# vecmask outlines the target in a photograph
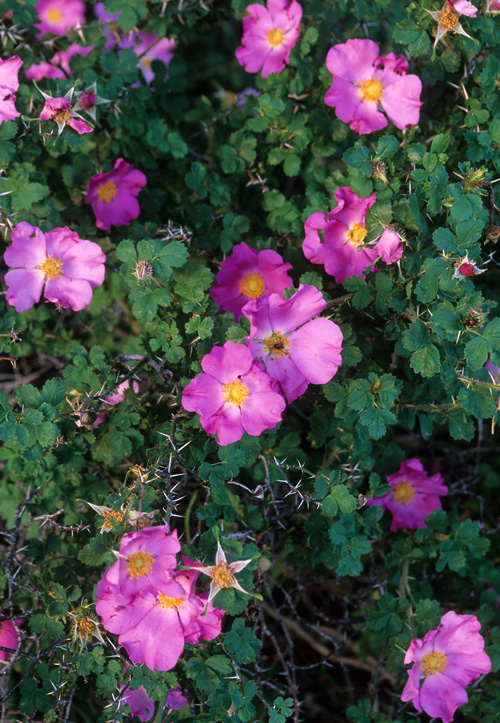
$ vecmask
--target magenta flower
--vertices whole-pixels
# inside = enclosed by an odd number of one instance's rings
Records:
[[[484,640],[479,632],[481,625],[475,615],[461,615],[451,611],[443,616],[437,630],[430,630],[423,639],[413,639],[405,656],[405,664],[414,662],[413,666],[408,672],[409,678],[401,697],[404,702],[411,701],[419,713],[423,710],[432,717],[442,718],[443,723],[451,723],[456,709],[468,700],[465,689],[472,681],[491,670],[491,662],[484,650]]]
[[[43,290],[45,298],[64,308],[71,308],[75,311],[80,311],[90,303],[93,289],[103,283],[105,271],[105,256],[97,243],[80,239],[77,234],[66,227],[54,229],[46,233],[26,222],[21,222],[12,231],[12,244],[5,252],[4,257],[5,263],[13,269],[5,275],[5,281],[9,288],[6,297],[8,302],[19,312],[26,311],[39,301]]]
[[[153,60],[160,60],[167,68],[172,58],[177,44],[175,40],[166,38],[159,39],[158,35],[141,31],[134,36],[135,42],[132,48],[139,58],[137,66],[141,71],[147,84],[150,85],[155,76],[151,68]],[[128,40],[121,46],[124,47],[128,46]]]
[[[96,2],[94,6],[94,13],[99,21],[104,24],[102,31],[107,41],[104,47],[104,50],[108,50],[116,44],[120,37],[120,30],[117,21],[120,15],[120,11],[111,14],[106,11],[103,2]]]
[[[328,70],[333,74],[333,82],[325,97],[325,103],[335,108],[337,116],[359,134],[372,132],[386,127],[388,123],[386,116],[380,111],[381,107],[395,126],[401,129],[418,123],[421,103],[420,98],[422,87],[420,79],[415,75],[406,75],[404,61],[399,62],[391,55],[386,58],[379,56],[379,47],[370,39],[350,39],[345,43],[336,45],[329,50],[326,62]]]
[[[223,347],[215,347],[201,362],[203,372],[188,383],[183,392],[182,405],[186,410],[199,413],[201,426],[210,434],[217,434],[217,440],[220,445],[225,445],[235,442],[241,438],[244,431],[253,436],[259,436],[264,429],[273,428],[281,419],[281,415],[286,405],[282,396],[274,390],[271,378],[254,362],[252,353],[248,347],[227,340]]]
[[[49,62],[42,61],[41,63],[32,65],[26,70],[26,75],[29,79],[38,81],[44,78],[62,78],[71,77],[73,74],[69,64],[72,57],[79,55],[86,56],[92,51],[94,46],[83,47],[78,44],[74,43],[65,50],[56,53]]]
[[[40,114],[40,120],[52,120],[58,125],[58,136],[62,132],[66,124],[73,129],[79,134],[85,134],[93,131],[93,128],[82,119],[79,116],[71,106],[71,99],[73,88],[63,97],[51,97],[44,93],[45,104]]]
[[[242,314],[242,308],[250,299],[260,299],[274,293],[282,295],[286,287],[293,286],[293,282],[287,271],[292,268],[291,264],[283,262],[282,257],[276,252],[272,250],[265,250],[258,252],[243,242],[234,247],[232,253],[222,262],[220,270],[217,276],[217,285],[210,287],[210,295],[218,305],[219,311],[232,311],[237,322]]]
[[[132,220],[138,217],[140,211],[140,207],[136,197],[139,193],[141,188],[146,185],[146,176],[121,158],[117,158],[113,169],[105,173],[100,173],[89,180],[85,203],[92,203],[92,207],[96,217],[96,228],[109,231],[112,225],[116,226],[129,225]]]
[[[114,406],[124,401],[125,397],[124,392],[131,387],[136,394],[139,392],[139,384],[135,381],[127,380],[120,384],[115,393],[109,396],[104,399],[104,408],[98,415],[97,419],[94,424],[94,428],[98,426],[105,420],[108,406]]]
[[[374,247],[383,262],[387,264],[395,263],[401,259],[403,254],[402,239],[397,232],[390,228],[386,228]]]
[[[17,117],[21,114],[15,107],[15,102],[16,96],[13,94],[19,89],[18,73],[23,61],[17,56],[13,56],[4,61],[0,60],[0,123]]]
[[[324,264],[326,273],[334,277],[337,283],[344,283],[345,279],[352,276],[364,277],[363,270],[373,264],[378,254],[376,248],[365,247],[364,240],[368,230],[364,226],[366,213],[376,200],[376,195],[372,194],[366,198],[360,198],[347,186],[335,191],[337,206],[327,217],[321,212],[314,213],[305,221],[305,239],[302,246],[305,256],[314,264]],[[324,241],[320,238],[319,230],[324,232]]]
[[[141,685],[138,689],[132,690],[125,686],[121,686],[120,689],[122,696],[119,701],[119,705],[128,705],[130,708],[132,716],[138,716],[143,723],[147,723],[154,716],[154,702],[148,695],[146,689]]]
[[[237,48],[235,53],[238,61],[247,71],[254,73],[260,71],[263,78],[267,77],[270,73],[280,73],[288,62],[291,49],[295,46],[300,34],[300,22],[302,14],[302,6],[295,0],[268,0],[267,7],[260,4],[254,4],[247,6],[246,11],[250,16],[243,19],[243,31],[242,45]]]
[[[31,65],[25,72],[27,79],[38,81],[45,78],[65,79],[67,77],[64,72],[60,67],[57,67],[46,61],[43,61],[38,64]]]
[[[5,620],[0,622],[0,646],[3,647],[12,649],[12,653],[0,650],[0,660],[7,660],[18,649],[18,635],[12,620]],[[23,618],[19,618],[14,620],[18,628],[23,624]]]
[[[38,0],[35,6],[41,22],[35,25],[39,30],[39,36],[50,32],[57,35],[66,33],[69,30],[85,23],[85,3],[81,0]]]
[[[118,594],[126,598],[132,598],[136,595],[148,591],[154,593],[165,580],[172,578],[177,563],[176,556],[180,549],[176,529],[171,533],[168,525],[160,525],[125,534],[121,540],[117,561],[107,570],[97,587],[97,601],[96,610],[103,619],[103,625],[112,632],[120,632],[115,630],[113,620],[108,617],[108,613],[112,614],[108,605],[109,600],[106,596]]]
[[[167,707],[171,710],[179,710],[184,707],[187,703],[187,698],[182,694],[182,690],[180,684],[174,689],[170,690],[167,696],[166,701]]]
[[[321,293],[314,286],[300,285],[299,289],[290,299],[284,300],[275,293],[260,302],[251,301],[244,307],[243,312],[251,321],[251,329],[248,341],[249,348],[256,358],[261,358],[270,377],[278,382],[288,402],[291,402],[304,393],[309,383],[324,384],[334,376],[341,363],[342,333],[339,327],[332,321],[322,318],[313,318],[327,306]]]
[[[425,520],[428,515],[435,510],[441,508],[441,502],[439,497],[447,494],[448,490],[444,483],[443,477],[438,473],[429,477],[425,472],[422,463],[416,457],[402,462],[400,469],[394,474],[387,477],[387,483],[393,488],[385,495],[368,500],[367,506],[379,505],[389,510],[393,515],[390,531],[396,531],[401,528],[414,529],[426,527]]]

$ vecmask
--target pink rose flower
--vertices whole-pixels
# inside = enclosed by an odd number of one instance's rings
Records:
[[[76,55],[86,56],[92,51],[94,46],[83,47],[78,44],[74,43],[65,50],[58,52],[52,57],[50,62],[41,61],[43,62],[30,66],[26,71],[26,75],[29,79],[38,81],[44,78],[65,78],[73,75],[70,65],[70,59]]]
[[[6,660],[10,658],[18,648],[18,635],[13,623],[12,620],[4,620],[0,622],[0,647],[12,648],[12,653],[0,650],[0,660]],[[23,622],[23,618],[19,618],[14,621],[19,628]]]
[[[419,713],[423,710],[431,717],[441,718],[444,723],[451,723],[456,709],[468,700],[466,686],[483,674],[489,673],[491,669],[491,662],[484,650],[484,640],[479,632],[481,625],[475,615],[461,615],[451,611],[443,616],[437,630],[428,631],[423,640],[413,639],[405,656],[405,664],[413,662],[413,666],[408,672],[409,678],[401,697],[404,702],[411,701]]]
[[[104,409],[98,415],[97,419],[94,424],[94,428],[98,426],[105,420],[108,406],[114,406],[124,401],[125,397],[124,392],[131,387],[136,394],[139,392],[139,385],[137,381],[127,380],[120,384],[115,393],[109,396],[104,399]]]
[[[137,218],[140,212],[140,207],[136,197],[139,193],[141,188],[146,185],[146,176],[121,158],[117,158],[113,169],[105,173],[100,173],[89,180],[85,203],[92,203],[92,207],[96,217],[96,226],[100,229],[109,231],[112,225],[116,226],[129,225],[133,219]]]
[[[39,36],[43,35],[50,32],[57,35],[65,33],[72,28],[85,24],[85,3],[81,0],[38,0],[35,6],[41,22],[35,25],[39,30]]]
[[[154,702],[148,695],[146,689],[141,685],[138,689],[132,690],[125,686],[121,686],[120,691],[122,692],[122,696],[119,701],[119,705],[129,705],[132,716],[137,716],[143,723],[147,723],[154,716]]]
[[[251,301],[244,307],[243,312],[251,321],[251,330],[248,340],[249,348],[255,357],[261,358],[270,377],[278,382],[288,402],[291,402],[304,393],[309,383],[318,384],[327,383],[335,374],[341,363],[342,333],[339,327],[332,321],[322,318],[313,318],[327,306],[321,293],[314,286],[300,285],[299,289],[290,299],[284,300],[275,293],[260,302]]]
[[[397,232],[387,227],[374,247],[378,255],[384,263],[389,264],[395,263],[401,259],[403,255],[402,239]]]
[[[39,81],[42,79],[47,78],[64,79],[67,77],[61,68],[57,67],[46,61],[43,61],[38,64],[31,65],[25,72],[27,78],[31,80]]]
[[[183,392],[182,405],[186,410],[199,413],[201,426],[210,434],[217,434],[217,440],[220,445],[225,445],[235,442],[241,438],[244,431],[253,436],[259,436],[264,429],[272,428],[279,422],[286,405],[282,396],[274,390],[271,378],[254,362],[252,353],[248,347],[227,340],[223,347],[215,347],[201,362],[203,372],[188,383]]]
[[[134,37],[135,41],[132,48],[139,58],[137,66],[141,71],[147,84],[150,85],[155,76],[151,68],[153,60],[160,60],[167,68],[172,58],[177,44],[175,40],[166,38],[159,39],[159,35],[140,31]],[[126,41],[122,47],[128,47],[129,43]]]
[[[329,50],[326,62],[327,68],[333,75],[333,82],[325,97],[325,103],[335,108],[337,116],[359,134],[372,132],[387,127],[388,121],[381,109],[386,113],[390,121],[397,127],[401,129],[418,123],[421,103],[420,98],[422,87],[420,79],[415,75],[406,75],[403,60],[396,65],[396,58],[388,56],[384,58],[379,56],[379,47],[370,39],[350,39],[345,43],[336,45]]]
[[[117,23],[117,21],[120,15],[120,11],[113,13],[108,13],[105,9],[104,2],[96,2],[94,6],[94,13],[99,21],[104,24],[102,30],[103,34],[106,39],[106,43],[103,50],[108,50],[114,46],[118,41],[120,37],[120,29]]]
[[[179,684],[175,689],[170,690],[167,695],[166,702],[167,705],[170,710],[179,710],[184,707],[187,703],[187,698],[182,694],[182,690]]]
[[[456,12],[460,14],[464,15],[468,17],[476,17],[478,9],[471,3],[466,0],[448,0],[448,5],[451,5]]]
[[[93,289],[103,283],[105,271],[105,256],[97,243],[80,239],[77,234],[66,227],[54,229],[46,233],[26,222],[21,222],[12,231],[12,245],[5,251],[4,258],[6,264],[13,269],[5,275],[5,281],[9,288],[6,297],[8,302],[19,312],[26,311],[39,301],[43,290],[45,298],[64,308],[71,308],[75,311],[80,311],[90,303]]]
[[[237,322],[242,314],[242,308],[250,299],[259,299],[269,296],[272,292],[282,295],[286,287],[293,286],[293,281],[286,271],[292,269],[291,264],[283,262],[282,257],[276,252],[272,250],[265,250],[258,252],[243,242],[234,247],[232,253],[222,262],[220,270],[217,276],[217,284],[211,287],[209,293],[217,304],[220,311],[232,311]]]
[[[344,283],[345,279],[352,276],[364,277],[363,270],[374,262],[378,254],[376,249],[365,246],[363,242],[368,230],[364,226],[366,213],[376,200],[376,195],[372,194],[366,198],[360,198],[347,186],[335,191],[337,206],[327,217],[321,212],[314,213],[305,221],[305,239],[302,246],[305,256],[314,264],[324,264],[326,273],[334,277],[337,283]],[[320,238],[319,230],[324,231],[324,241]]]
[[[71,101],[69,97],[52,97],[45,94],[45,104],[40,114],[40,120],[53,120],[58,126],[59,135],[67,124],[79,134],[85,134],[93,131],[93,128],[82,119],[78,115],[71,107]]]
[[[176,529],[170,533],[169,525],[160,525],[125,534],[121,539],[118,559],[105,573],[97,587],[97,601],[96,610],[103,619],[103,626],[112,632],[117,632],[113,613],[108,603],[113,604],[110,596],[118,595],[131,599],[136,595],[146,591],[155,592],[162,581],[172,578],[177,562],[176,555],[180,549]]]
[[[368,506],[379,505],[389,510],[393,515],[390,531],[396,531],[401,528],[414,529],[426,527],[425,520],[428,515],[435,510],[441,508],[440,496],[447,495],[448,490],[444,483],[443,477],[438,473],[429,477],[425,472],[422,463],[416,457],[402,462],[400,470],[386,479],[392,490],[380,497],[376,497],[367,501]]]
[[[487,13],[492,14],[496,14],[500,12],[500,0],[488,0],[487,3],[487,7],[485,11]]]
[[[0,60],[0,123],[17,117],[21,114],[15,107],[15,102],[16,96],[13,94],[19,89],[18,73],[23,61],[17,56],[13,56],[4,61]]]
[[[268,0],[267,7],[260,4],[249,5],[246,10],[250,17],[245,17],[243,21],[243,31],[242,45],[237,48],[235,53],[238,61],[247,71],[253,73],[261,71],[263,79],[271,73],[280,73],[288,63],[291,49],[295,46],[300,34],[300,22],[302,14],[302,6],[295,0]]]

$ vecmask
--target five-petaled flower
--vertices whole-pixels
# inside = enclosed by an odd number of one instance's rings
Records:
[[[469,700],[465,689],[474,679],[491,671],[491,662],[484,650],[484,640],[479,632],[481,625],[475,615],[461,615],[451,611],[443,616],[437,629],[429,631],[423,639],[413,639],[405,655],[405,664],[413,662],[413,666],[408,672],[409,678],[401,697],[404,702],[411,701],[419,713],[423,710],[432,717],[441,718],[444,723],[451,723],[456,709]]]
[[[448,490],[444,483],[443,477],[438,473],[429,477],[426,473],[420,459],[414,458],[402,462],[400,469],[394,474],[387,477],[387,483],[391,486],[391,490],[383,496],[374,498],[367,501],[367,506],[379,505],[389,510],[393,515],[390,531],[396,531],[401,528],[412,529],[425,528],[425,518],[434,510],[442,508],[439,497],[447,494]]]
[[[422,86],[420,79],[415,75],[406,75],[407,62],[402,57],[391,54],[385,57],[379,56],[379,47],[370,39],[350,39],[345,43],[336,45],[329,50],[326,61],[327,68],[333,75],[333,82],[325,97],[325,103],[335,108],[338,118],[360,134],[372,132],[387,127],[388,121],[382,110],[394,125],[401,129],[417,124],[419,120],[421,102],[420,97]]]
[[[45,99],[45,104],[40,114],[40,120],[52,120],[58,125],[58,135],[60,135],[65,127],[67,125],[79,134],[85,134],[93,131],[93,128],[83,120],[71,105],[71,101],[74,89],[72,88],[62,97],[53,97],[40,91]]]
[[[210,434],[217,434],[217,440],[220,445],[226,445],[239,440],[245,431],[252,436],[259,436],[264,429],[272,428],[281,421],[281,415],[285,408],[285,400],[274,388],[271,377],[254,361],[253,354],[247,346],[228,341],[221,347],[216,347],[204,357],[201,363],[203,372],[190,381],[183,391],[182,404],[186,410],[199,413],[201,426]]]
[[[96,217],[96,228],[109,231],[112,226],[129,225],[133,219],[137,218],[140,212],[140,207],[136,197],[147,182],[146,176],[140,171],[135,169],[128,163],[121,158],[118,158],[112,170],[98,174],[89,180],[85,203],[92,203],[92,207]]]
[[[71,308],[75,311],[80,311],[90,303],[93,289],[103,283],[105,271],[105,256],[97,243],[80,239],[78,235],[66,227],[60,228],[44,233],[37,227],[22,221],[12,231],[12,245],[5,251],[4,258],[6,264],[13,269],[5,275],[5,281],[9,287],[6,297],[8,302],[19,312],[27,311],[39,300],[43,290],[45,298],[64,308]]]
[[[463,15],[467,17],[475,17],[477,13],[477,8],[467,0],[447,0],[440,11],[431,11],[424,8],[438,23],[436,36],[434,46],[435,47],[441,38],[448,32],[453,32],[470,38],[471,36],[465,32],[459,20],[459,16]]]
[[[193,568],[202,573],[211,577],[211,583],[207,602],[213,600],[217,593],[223,589],[233,588],[248,595],[251,595],[247,591],[243,589],[235,577],[235,573],[237,573],[244,569],[251,561],[251,559],[236,561],[231,563],[227,563],[226,555],[222,548],[220,542],[218,542],[215,563],[213,566],[204,566],[200,563],[189,559],[183,556],[183,561],[188,567]]]
[[[41,22],[35,25],[39,30],[39,35],[43,35],[46,33],[63,34],[72,28],[85,24],[85,5],[83,0],[38,0],[35,7]]]
[[[153,61],[161,61],[167,67],[172,59],[177,42],[173,39],[165,38],[160,39],[158,35],[141,31],[134,35],[134,43],[132,47],[139,59],[137,66],[140,69],[147,84],[150,85],[155,76],[151,66]],[[129,39],[125,39],[123,47],[128,47]]]
[[[244,307],[243,313],[250,318],[251,324],[250,336],[247,340],[254,357],[261,358],[270,377],[278,382],[287,401],[291,402],[304,393],[309,383],[318,384],[325,384],[335,375],[341,363],[341,355],[343,335],[338,325],[332,321],[324,318],[313,318],[325,309],[327,305],[320,291],[309,285],[300,285],[298,290],[293,296],[286,300],[274,293],[259,302],[251,301]]]
[[[243,306],[252,299],[261,299],[268,296],[272,293],[282,295],[286,287],[293,286],[293,282],[287,271],[292,268],[291,264],[283,262],[282,257],[274,250],[264,250],[257,252],[243,242],[234,247],[232,253],[222,262],[220,270],[217,276],[217,284],[210,288],[210,294],[219,307],[219,311],[232,310],[237,322],[241,315]]]
[[[245,17],[243,21],[243,34],[242,45],[237,48],[236,55],[238,62],[244,67],[247,72],[257,72],[261,70],[261,75],[265,78],[271,73],[280,73],[289,61],[290,52],[296,43],[300,33],[300,22],[302,14],[302,6],[295,0],[268,0],[267,7],[260,4],[249,5],[246,10],[250,17]]]

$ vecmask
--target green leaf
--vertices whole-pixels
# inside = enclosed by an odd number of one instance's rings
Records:
[[[30,384],[24,384],[17,388],[15,392],[15,396],[19,403],[26,406],[38,407],[42,403],[42,398],[39,390]]]
[[[429,377],[433,376],[439,372],[441,368],[439,350],[432,344],[431,344],[414,352],[411,357],[410,362],[410,366],[415,372],[420,374],[424,377]]]
[[[359,139],[352,148],[347,150],[343,155],[343,161],[349,166],[356,169],[361,176],[368,177],[372,176],[372,168],[369,159],[370,155],[367,147],[363,146],[362,142]]]
[[[260,648],[260,643],[249,628],[245,627],[244,619],[236,618],[233,622],[231,630],[225,635],[224,643],[229,652],[235,657],[238,663],[245,664],[252,662],[256,659],[257,652]]]

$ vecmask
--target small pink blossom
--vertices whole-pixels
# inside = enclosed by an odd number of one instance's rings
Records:
[[[402,258],[403,254],[402,239],[397,232],[387,227],[374,247],[383,262],[387,264],[391,264],[397,262]]]
[[[94,6],[94,12],[97,18],[103,25],[102,31],[107,41],[104,47],[104,50],[108,50],[114,46],[118,41],[120,37],[120,30],[117,21],[120,15],[120,11],[111,14],[106,11],[103,2],[96,2]]]
[[[40,120],[52,120],[57,124],[59,136],[66,124],[79,134],[85,134],[93,131],[93,128],[82,119],[79,116],[71,107],[71,100],[67,93],[65,97],[53,97],[43,94],[45,99],[45,104],[40,114]],[[73,89],[70,92],[72,96]]]
[[[293,281],[286,271],[292,269],[291,264],[283,262],[282,257],[276,252],[272,250],[264,250],[257,252],[243,242],[234,247],[232,253],[222,262],[220,270],[217,276],[217,284],[210,288],[210,295],[218,305],[219,311],[232,311],[237,322],[241,315],[243,306],[251,299],[259,299],[269,296],[272,292],[282,295],[286,287],[293,286]]]
[[[438,473],[429,477],[426,473],[420,460],[413,458],[402,462],[400,469],[394,474],[387,477],[387,483],[391,486],[391,490],[383,496],[374,498],[367,501],[368,506],[379,505],[389,510],[393,516],[390,531],[396,531],[401,528],[416,529],[426,527],[425,520],[430,513],[441,508],[440,496],[447,495],[448,490],[444,483],[443,477]]]
[[[97,419],[94,424],[94,428],[98,426],[106,419],[107,407],[116,405],[125,400],[125,391],[131,388],[137,394],[139,390],[139,384],[135,381],[127,380],[120,384],[114,394],[109,396],[104,399],[104,408],[98,415]]]
[[[489,14],[495,14],[500,13],[500,0],[487,0],[487,6],[485,12]]]
[[[26,222],[21,222],[12,231],[12,244],[5,252],[4,257],[5,263],[13,269],[5,275],[5,281],[9,288],[6,297],[8,302],[19,312],[26,311],[39,301],[43,290],[45,298],[64,308],[71,308],[75,311],[80,311],[90,303],[93,289],[103,283],[105,271],[105,256],[97,243],[80,239],[78,235],[66,227],[54,229],[46,233]]]
[[[111,226],[129,225],[133,219],[137,218],[140,212],[140,208],[137,198],[141,188],[146,185],[146,176],[140,171],[135,169],[128,163],[121,158],[118,158],[112,170],[98,174],[89,180],[85,203],[91,203],[96,217],[96,224],[97,228],[110,231]]]
[[[338,118],[360,134],[372,132],[387,127],[388,121],[382,110],[393,124],[401,129],[418,124],[421,104],[420,97],[422,86],[420,79],[415,75],[406,75],[405,61],[390,54],[384,58],[379,55],[379,47],[370,39],[350,39],[345,43],[336,45],[329,50],[326,62],[327,68],[333,75],[333,82],[325,97],[325,103],[335,108]]]
[[[167,696],[166,701],[167,707],[171,710],[179,710],[184,707],[187,703],[187,698],[182,694],[182,690],[180,684],[174,689],[170,690]]]
[[[217,440],[220,445],[226,445],[238,441],[245,431],[252,436],[259,436],[264,429],[272,428],[281,421],[281,415],[286,405],[282,396],[275,391],[270,377],[253,359],[253,355],[249,348],[228,340],[223,347],[216,347],[204,357],[201,363],[203,372],[196,377],[185,387],[182,397],[182,405],[186,410],[200,414],[200,423],[208,434],[217,434]]]
[[[85,22],[85,5],[83,0],[38,0],[35,6],[41,22],[35,25],[39,30],[39,35],[43,35],[49,32],[58,35],[66,33],[70,29],[83,25]]]
[[[0,60],[0,123],[17,117],[21,114],[15,107],[15,92],[19,89],[18,73],[22,64],[22,60],[17,56],[13,56],[4,61]]]
[[[159,39],[158,35],[141,31],[134,36],[135,41],[132,47],[134,51],[139,57],[139,61],[137,66],[141,71],[147,84],[150,85],[155,76],[151,66],[154,60],[161,61],[167,68],[173,56],[175,48],[177,44],[175,40],[166,38]]]
[[[365,246],[364,241],[367,231],[365,224],[366,211],[376,202],[376,195],[372,194],[366,198],[360,198],[347,186],[335,191],[337,206],[327,217],[321,212],[312,213],[305,222],[305,239],[302,246],[305,256],[314,264],[324,264],[326,273],[334,277],[337,283],[344,283],[345,279],[352,276],[364,277],[363,270],[375,261],[378,254],[376,249]],[[321,239],[319,231],[323,232],[324,240]]]
[[[451,5],[456,12],[465,16],[470,17],[476,17],[478,9],[471,3],[466,0],[448,0],[448,5]]]
[[[236,49],[236,56],[239,63],[249,72],[255,73],[260,71],[263,79],[272,73],[280,73],[288,63],[291,49],[295,46],[300,34],[300,23],[302,15],[302,6],[295,0],[268,0],[267,7],[260,4],[254,4],[247,6],[246,10],[250,17],[245,17],[243,21],[243,32],[242,45]]]
[[[26,75],[29,79],[38,81],[44,78],[56,78],[63,79],[67,77],[71,77],[73,73],[70,67],[70,59],[76,55],[80,55],[85,57],[92,51],[94,46],[83,47],[78,44],[74,43],[65,50],[60,51],[53,56],[49,62],[42,61],[41,63],[32,65],[26,70]]]
[[[484,640],[479,632],[481,625],[475,615],[461,615],[451,611],[443,616],[437,629],[429,631],[423,639],[413,639],[405,656],[405,664],[413,662],[413,666],[408,672],[409,678],[401,697],[404,702],[411,701],[418,712],[424,711],[433,718],[441,718],[444,723],[451,723],[456,709],[468,700],[465,688],[478,677],[491,671],[491,662],[484,650]]]
[[[4,620],[0,622],[0,646],[3,647],[12,649],[12,653],[0,650],[0,660],[6,660],[10,658],[18,648],[18,634],[12,620]],[[19,618],[14,620],[18,628],[23,624],[23,618]]]
[[[289,299],[285,300],[273,293],[258,304],[252,300],[243,308],[243,313],[251,319],[251,329],[248,341],[249,347],[255,358],[261,358],[270,377],[278,382],[288,402],[291,402],[304,393],[309,383],[318,384],[327,383],[335,374],[341,363],[342,333],[339,327],[330,320],[322,318],[312,318],[326,308],[326,304],[321,293],[314,286],[300,285],[299,290]]]
[[[64,72],[60,67],[57,67],[46,61],[39,62],[41,63],[31,65],[25,72],[27,79],[32,80],[39,81],[45,78],[64,79],[67,77]]]
[[[137,716],[143,723],[147,723],[154,716],[154,702],[148,695],[146,689],[141,685],[138,689],[132,690],[125,686],[121,686],[120,690],[122,695],[119,701],[119,705],[129,705],[132,716]]]

